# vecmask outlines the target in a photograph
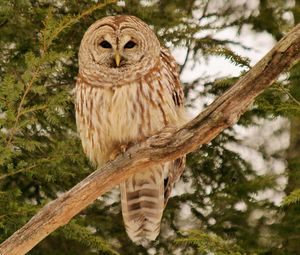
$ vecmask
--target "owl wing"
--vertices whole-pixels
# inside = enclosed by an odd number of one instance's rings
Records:
[[[174,185],[180,178],[184,171],[185,167],[186,156],[179,158],[171,162],[169,170],[167,179],[165,179],[164,194],[164,205],[166,206],[167,203],[169,199]]]
[[[161,58],[164,66],[166,67],[163,69],[167,70],[170,82],[168,84],[169,90],[172,94],[172,98],[180,119],[179,122],[186,122],[186,115],[184,109],[184,93],[180,81],[179,77],[178,68],[175,60],[170,53],[168,49],[162,48],[161,53]],[[177,159],[171,162],[170,162],[168,174],[167,179],[163,182],[165,183],[164,188],[164,205],[166,206],[167,203],[174,185],[180,178],[185,168],[186,157],[184,156]]]
[[[161,55],[162,63],[164,66],[164,70],[166,70],[167,74],[169,77],[170,82],[168,83],[169,89],[169,90],[172,94],[172,97],[175,105],[178,109],[179,110],[183,110],[184,99],[184,95],[180,80],[179,78],[178,67],[175,60],[171,54],[170,53],[168,49],[162,48],[161,51]]]

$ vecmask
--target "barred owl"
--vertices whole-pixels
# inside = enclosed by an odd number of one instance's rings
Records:
[[[84,151],[90,160],[99,167],[111,159],[115,153],[128,144],[138,142],[167,126],[178,126],[183,124],[186,119],[183,103],[183,93],[180,83],[175,61],[167,49],[161,46],[159,41],[153,31],[141,20],[133,16],[110,16],[97,21],[88,28],[81,42],[79,53],[79,71],[76,87],[76,121]],[[184,167],[184,157],[173,161],[146,168],[124,181],[120,186],[122,214],[126,230],[129,236],[133,241],[138,243],[144,240],[155,240],[160,230],[160,224],[164,208],[174,184],[180,176]]]

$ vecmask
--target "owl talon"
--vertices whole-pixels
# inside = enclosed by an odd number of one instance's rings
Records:
[[[110,161],[114,161],[118,155],[122,154],[123,156],[129,146],[128,144],[123,144],[113,150],[110,155],[109,160]]]
[[[120,147],[120,151],[124,154],[128,148],[128,144],[122,144]]]
[[[110,155],[109,160],[110,162],[115,160],[115,159],[118,155],[119,154],[118,151],[113,151]]]

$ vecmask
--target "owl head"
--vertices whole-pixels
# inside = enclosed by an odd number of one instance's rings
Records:
[[[88,28],[81,42],[79,53],[79,72],[88,79],[94,79],[93,84],[99,83],[103,86],[107,86],[130,82],[131,79],[135,80],[148,73],[157,63],[160,53],[160,44],[156,36],[149,26],[139,19],[133,16],[109,16],[97,21]]]

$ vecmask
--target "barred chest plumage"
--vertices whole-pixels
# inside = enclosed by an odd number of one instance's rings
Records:
[[[89,156],[90,160],[97,165],[101,165],[109,160],[111,151],[123,144],[130,142],[136,142],[156,132],[168,124],[175,125],[180,124],[180,116],[174,105],[174,97],[168,75],[157,72],[156,75],[150,75],[139,81],[117,87],[110,88],[106,88],[85,83],[84,79],[79,77],[76,88],[76,120],[85,153]]]

